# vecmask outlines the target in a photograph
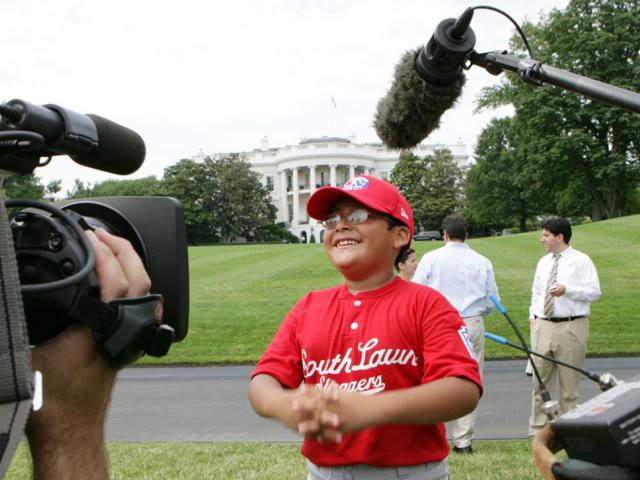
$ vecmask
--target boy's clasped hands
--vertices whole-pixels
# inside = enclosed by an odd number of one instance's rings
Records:
[[[345,433],[361,430],[371,425],[369,418],[367,414],[370,397],[340,389],[337,383],[331,382],[323,391],[312,385],[302,384],[296,392],[292,401],[291,407],[298,421],[296,430],[300,434],[314,439],[320,442],[329,441],[340,443]]]

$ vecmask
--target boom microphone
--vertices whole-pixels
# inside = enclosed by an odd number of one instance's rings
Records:
[[[25,157],[29,158],[59,155],[67,155],[80,164],[103,171],[123,175],[135,172],[143,163],[146,152],[144,141],[136,132],[97,115],[84,115],[56,105],[39,106],[18,99],[14,99],[0,106],[0,131],[32,132],[38,140],[34,142],[17,141],[27,145],[13,158]]]
[[[446,19],[439,24],[426,47],[406,52],[396,66],[392,85],[386,96],[379,101],[374,119],[374,127],[378,135],[387,147],[393,149],[406,149],[415,147],[434,130],[439,126],[440,118],[445,111],[452,107],[461,93],[465,80],[462,66],[475,45],[475,34],[469,26],[473,13],[469,7],[458,19]]]

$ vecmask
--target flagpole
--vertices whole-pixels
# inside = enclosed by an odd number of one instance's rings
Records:
[[[330,110],[330,137],[333,137],[333,117],[334,109],[332,104],[333,102],[333,97],[331,97]]]
[[[334,116],[333,118],[334,110],[335,109],[337,109],[337,105],[333,96],[330,96],[331,103],[330,106],[330,136],[333,137],[333,124]]]

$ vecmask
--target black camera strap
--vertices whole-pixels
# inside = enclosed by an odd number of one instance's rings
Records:
[[[69,311],[69,316],[74,320],[89,326],[100,331],[106,331],[117,320],[118,314],[118,309],[114,306],[105,303],[93,296],[83,292],[79,292]]]
[[[119,299],[105,304],[97,298],[85,292],[80,292],[77,296],[69,312],[70,317],[74,320],[92,327],[97,348],[107,363],[114,368],[121,368],[133,362],[143,355],[162,356],[166,355],[175,337],[174,329],[170,326],[161,324],[162,308],[162,295],[154,294],[138,297]]]
[[[33,376],[28,338],[23,308],[13,243],[3,198],[0,201],[0,399],[0,478],[2,478],[10,464],[15,449],[22,436],[28,415],[31,409],[33,393]]]

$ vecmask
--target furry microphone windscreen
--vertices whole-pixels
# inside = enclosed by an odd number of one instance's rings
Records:
[[[90,152],[72,156],[73,160],[80,164],[103,171],[124,175],[135,172],[142,164],[145,158],[146,150],[144,142],[141,136],[128,128],[97,115],[87,114],[95,124],[98,137],[98,146]]]
[[[379,101],[374,119],[374,127],[379,137],[389,149],[409,149],[416,146],[438,127],[441,115],[452,106],[460,95],[466,78],[463,73],[450,85],[440,86],[428,83],[419,76],[415,68],[415,60],[421,49],[405,52],[396,67],[393,82],[386,96]]]

